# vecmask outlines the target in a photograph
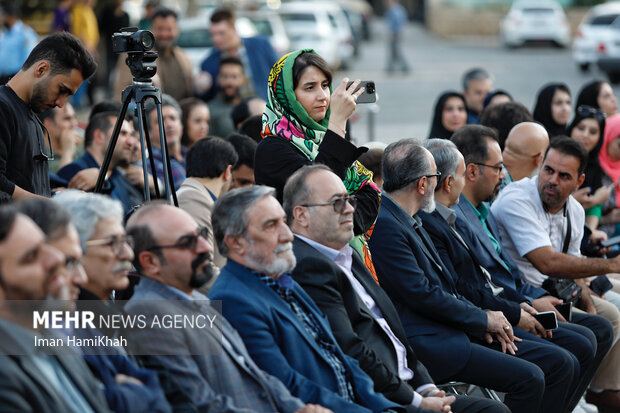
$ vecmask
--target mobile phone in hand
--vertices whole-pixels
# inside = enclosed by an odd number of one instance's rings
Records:
[[[556,310],[569,322],[571,321],[572,315],[572,303],[568,302],[568,303],[559,304],[555,306]]]
[[[558,328],[556,312],[552,311],[547,312],[540,312],[533,316],[535,317],[541,324],[545,330],[553,330]]]
[[[360,88],[364,87],[364,92],[357,98],[356,103],[360,104],[361,103],[372,103],[376,102],[376,89],[374,81],[360,81],[360,83],[353,93],[357,92]],[[353,81],[349,81],[347,84],[347,90],[353,83]]]

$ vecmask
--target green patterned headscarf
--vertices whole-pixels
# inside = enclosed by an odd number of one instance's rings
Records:
[[[263,124],[262,133],[263,138],[272,135],[277,135],[289,141],[311,161],[315,159],[318,153],[320,145],[326,132],[330,114],[329,107],[324,119],[318,122],[312,119],[295,96],[293,84],[293,68],[296,58],[303,53],[310,53],[317,54],[311,49],[303,49],[282,56],[272,68],[269,78],[268,93],[268,101],[262,117]],[[372,173],[365,168],[360,162],[356,161],[348,169],[344,183],[349,193],[355,193],[365,185],[371,185],[377,189],[372,180]]]

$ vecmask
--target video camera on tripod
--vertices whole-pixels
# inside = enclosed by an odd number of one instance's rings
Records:
[[[156,60],[157,52],[150,51],[156,42],[154,36],[149,30],[139,30],[134,27],[128,27],[120,30],[112,35],[112,49],[114,53],[127,53],[126,63],[130,70],[133,78],[133,84],[127,87],[122,93],[122,106],[114,128],[94,191],[101,192],[113,153],[128,106],[133,101],[136,105],[135,113],[138,119],[142,164],[145,184],[144,193],[144,200],[149,202],[150,198],[146,151],[148,149],[151,172],[154,179],[155,197],[160,198],[157,175],[153,158],[151,144],[148,132],[146,115],[144,107],[145,101],[149,98],[154,99],[157,111],[159,132],[162,155],[164,162],[164,183],[166,200],[178,207],[167,148],[167,142],[163,122],[161,102],[162,102],[161,91],[152,84],[152,78],[157,72]]]

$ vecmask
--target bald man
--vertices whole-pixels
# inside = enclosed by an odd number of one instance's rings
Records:
[[[501,187],[502,188],[510,183],[529,176],[539,168],[542,162],[544,152],[549,143],[549,137],[547,132],[543,126],[537,123],[531,122],[523,122],[514,126],[508,134],[503,152],[503,158],[506,175],[502,182]]]

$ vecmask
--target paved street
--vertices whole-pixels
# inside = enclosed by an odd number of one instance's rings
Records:
[[[580,73],[572,59],[570,49],[561,49],[548,45],[534,45],[514,50],[508,50],[502,47],[498,38],[470,37],[453,40],[442,39],[428,33],[420,26],[412,25],[407,32],[404,44],[405,54],[413,69],[407,76],[400,74],[388,76],[384,71],[387,49],[387,43],[382,22],[377,17],[372,42],[364,44],[361,55],[350,70],[336,74],[336,82],[346,75],[352,78],[375,81],[379,95],[379,111],[376,115],[375,139],[388,143],[404,137],[426,138],[430,128],[435,100],[442,91],[450,89],[461,90],[460,80],[463,72],[474,66],[483,66],[495,76],[495,87],[507,90],[516,99],[532,110],[538,89],[547,82],[562,81],[569,85],[574,99],[582,84],[596,78],[606,79],[603,73],[594,68],[587,73]],[[353,134],[358,143],[368,142],[369,137],[367,108],[358,105],[359,118],[354,125]],[[616,96],[620,96],[620,87],[615,87]]]

